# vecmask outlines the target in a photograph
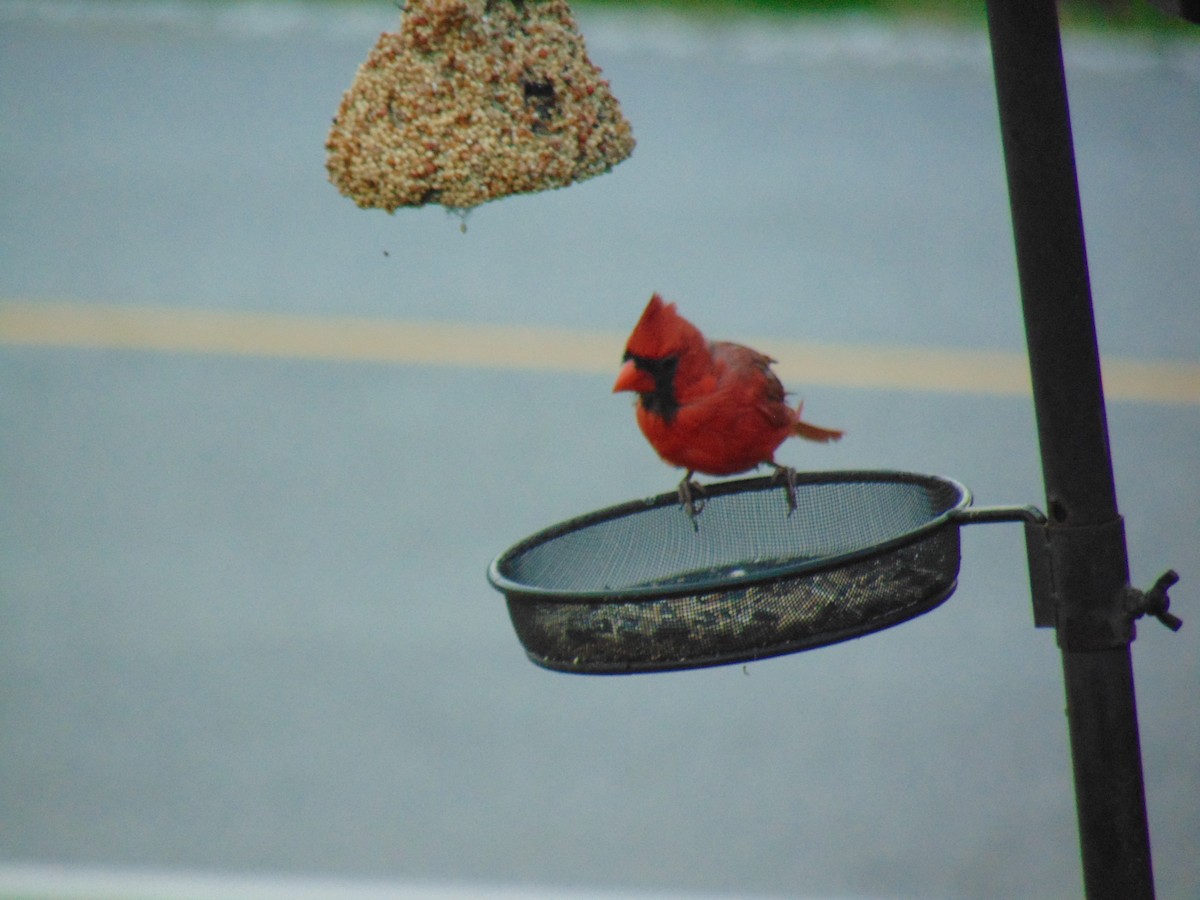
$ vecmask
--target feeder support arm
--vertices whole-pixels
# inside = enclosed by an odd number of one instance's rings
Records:
[[[1154,893],[1130,650],[1133,635],[1125,538],[1115,493],[1055,0],[987,0],[987,12],[1049,522],[1043,532],[1052,599],[1034,599],[1039,624],[1055,626],[1062,655],[1085,890],[1088,900],[1144,900]]]

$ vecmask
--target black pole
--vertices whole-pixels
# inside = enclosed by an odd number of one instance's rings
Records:
[[[1062,654],[1085,890],[1088,899],[1139,900],[1154,896],[1154,891],[1130,652],[1134,631],[1126,603],[1128,582],[1125,538],[1116,502],[1055,0],[987,0],[987,11],[1049,521],[1044,530],[1054,573],[1054,622]]]

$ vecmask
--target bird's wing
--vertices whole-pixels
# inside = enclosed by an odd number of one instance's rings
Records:
[[[757,409],[772,427],[783,427],[791,424],[795,413],[786,405],[786,390],[770,366],[776,361],[767,355],[746,346],[730,342],[714,342],[710,349],[715,360],[724,364],[724,380],[737,386],[736,390],[742,394],[744,403]]]

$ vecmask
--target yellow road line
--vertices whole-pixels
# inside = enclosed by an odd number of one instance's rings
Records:
[[[37,303],[0,304],[0,341],[17,344],[203,353],[341,361],[602,372],[612,371],[621,353],[619,339],[548,328],[442,323],[188,309]]]
[[[0,343],[33,346],[105,348],[323,360],[615,374],[626,335],[584,332],[547,327],[424,322],[301,315],[88,304],[0,302]],[[927,348],[813,344],[748,339],[780,361],[777,370],[789,386],[818,385],[992,395],[1028,395],[1030,387],[1024,354]],[[1200,364],[1112,358],[1104,361],[1105,388],[1109,399],[1168,404],[1200,405]]]

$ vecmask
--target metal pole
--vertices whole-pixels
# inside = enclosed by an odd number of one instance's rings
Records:
[[[1054,574],[1054,623],[1062,656],[1085,889],[1088,900],[1153,898],[1154,891],[1130,653],[1134,631],[1127,605],[1128,569],[1124,534],[1115,494],[1055,0],[986,0],[990,36],[1049,521],[1044,530]]]

